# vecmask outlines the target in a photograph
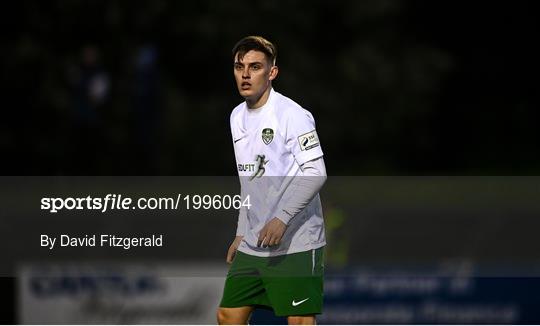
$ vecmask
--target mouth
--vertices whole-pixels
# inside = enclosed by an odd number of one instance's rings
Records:
[[[241,87],[242,90],[246,90],[250,88],[251,86],[252,85],[248,82],[242,82]]]

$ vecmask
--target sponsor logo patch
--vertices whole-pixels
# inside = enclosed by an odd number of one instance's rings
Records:
[[[257,155],[255,159],[255,163],[243,163],[237,164],[238,170],[238,172],[253,172],[250,176],[249,181],[253,180],[253,179],[262,177],[265,173],[266,169],[265,170],[265,165],[270,161],[265,159],[265,155]]]
[[[299,144],[302,151],[308,150],[316,147],[319,146],[319,140],[317,134],[315,130],[311,131],[298,137]]]
[[[259,178],[264,175],[265,171],[265,166],[268,162],[268,160],[265,160],[265,155],[257,155],[256,159],[257,165],[257,171],[251,176],[249,180],[251,181],[252,180],[255,178]]]

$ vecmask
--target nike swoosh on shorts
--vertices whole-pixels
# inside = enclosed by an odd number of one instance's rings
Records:
[[[297,306],[301,304],[309,299],[309,297],[305,299],[297,302],[296,303],[294,299],[292,302],[292,306]]]

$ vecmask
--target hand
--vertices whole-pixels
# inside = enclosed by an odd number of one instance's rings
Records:
[[[226,261],[229,264],[231,264],[236,254],[236,252],[243,238],[243,236],[236,236],[229,248],[228,251]]]
[[[265,248],[269,246],[275,246],[280,244],[282,238],[287,226],[286,224],[276,217],[275,217],[267,223],[262,229],[259,233],[259,236],[257,246]]]

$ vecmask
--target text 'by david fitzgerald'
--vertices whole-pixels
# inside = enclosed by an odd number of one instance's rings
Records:
[[[137,247],[163,247],[163,234],[156,235],[154,234],[144,237],[122,237],[115,235],[108,234],[92,235],[85,235],[81,237],[76,237],[64,234],[53,236],[42,234],[40,236],[40,241],[41,247],[45,247],[52,250],[58,247],[116,247],[128,250]]]

